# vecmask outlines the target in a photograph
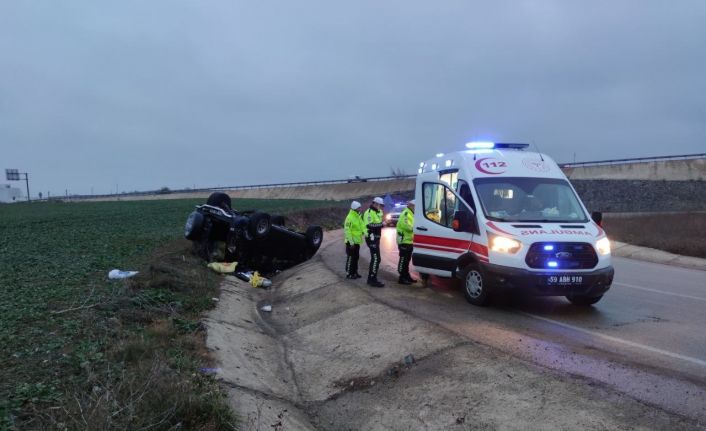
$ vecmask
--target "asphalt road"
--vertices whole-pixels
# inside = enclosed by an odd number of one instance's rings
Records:
[[[622,258],[613,258],[616,274],[613,286],[601,301],[591,307],[572,306],[564,297],[534,298],[507,298],[489,307],[476,307],[467,303],[456,282],[433,276],[426,289],[420,285],[403,286],[396,283],[397,250],[393,227],[383,230],[382,253],[383,280],[387,288],[376,289],[365,286],[364,279],[358,281],[377,299],[393,307],[441,325],[476,342],[487,345],[540,366],[587,378],[587,384],[601,384],[655,406],[706,423],[706,272],[648,263]],[[322,253],[328,266],[342,274],[345,256],[341,231],[330,233]],[[367,275],[367,262],[362,262],[360,274]],[[368,260],[367,247],[362,246],[361,257]]]

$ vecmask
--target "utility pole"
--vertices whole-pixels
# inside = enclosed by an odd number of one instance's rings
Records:
[[[24,173],[25,177],[26,185],[27,197],[27,201],[30,202],[30,192],[29,188],[28,173]]]

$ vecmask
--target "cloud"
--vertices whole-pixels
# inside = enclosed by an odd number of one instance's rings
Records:
[[[701,44],[706,38],[706,4],[696,1],[667,4],[658,1],[604,2],[529,1],[414,3],[399,1],[337,4],[323,1],[257,2],[130,1],[108,4],[89,2],[6,2],[0,5],[0,134],[5,165],[30,171],[37,191],[108,192],[118,184],[121,190],[342,178],[352,175],[386,175],[393,166],[413,172],[417,162],[439,151],[451,151],[473,137],[534,142],[559,161],[600,159],[703,152],[706,70]]]

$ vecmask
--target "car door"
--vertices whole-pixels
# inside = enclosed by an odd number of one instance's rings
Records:
[[[455,231],[453,227],[454,215],[460,209],[468,212],[475,218],[475,213],[449,185],[443,182],[433,181],[426,181],[421,184],[421,192],[422,202],[417,202],[417,207],[420,212],[419,216],[415,217],[413,263],[418,272],[447,276],[451,276],[453,271],[456,267],[458,257],[470,250],[473,239],[473,233]]]

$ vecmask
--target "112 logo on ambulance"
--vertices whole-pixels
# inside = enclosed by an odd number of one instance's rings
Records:
[[[491,175],[498,175],[506,172],[508,167],[507,162],[493,158],[481,158],[476,161],[475,166],[477,170],[483,173]]]

